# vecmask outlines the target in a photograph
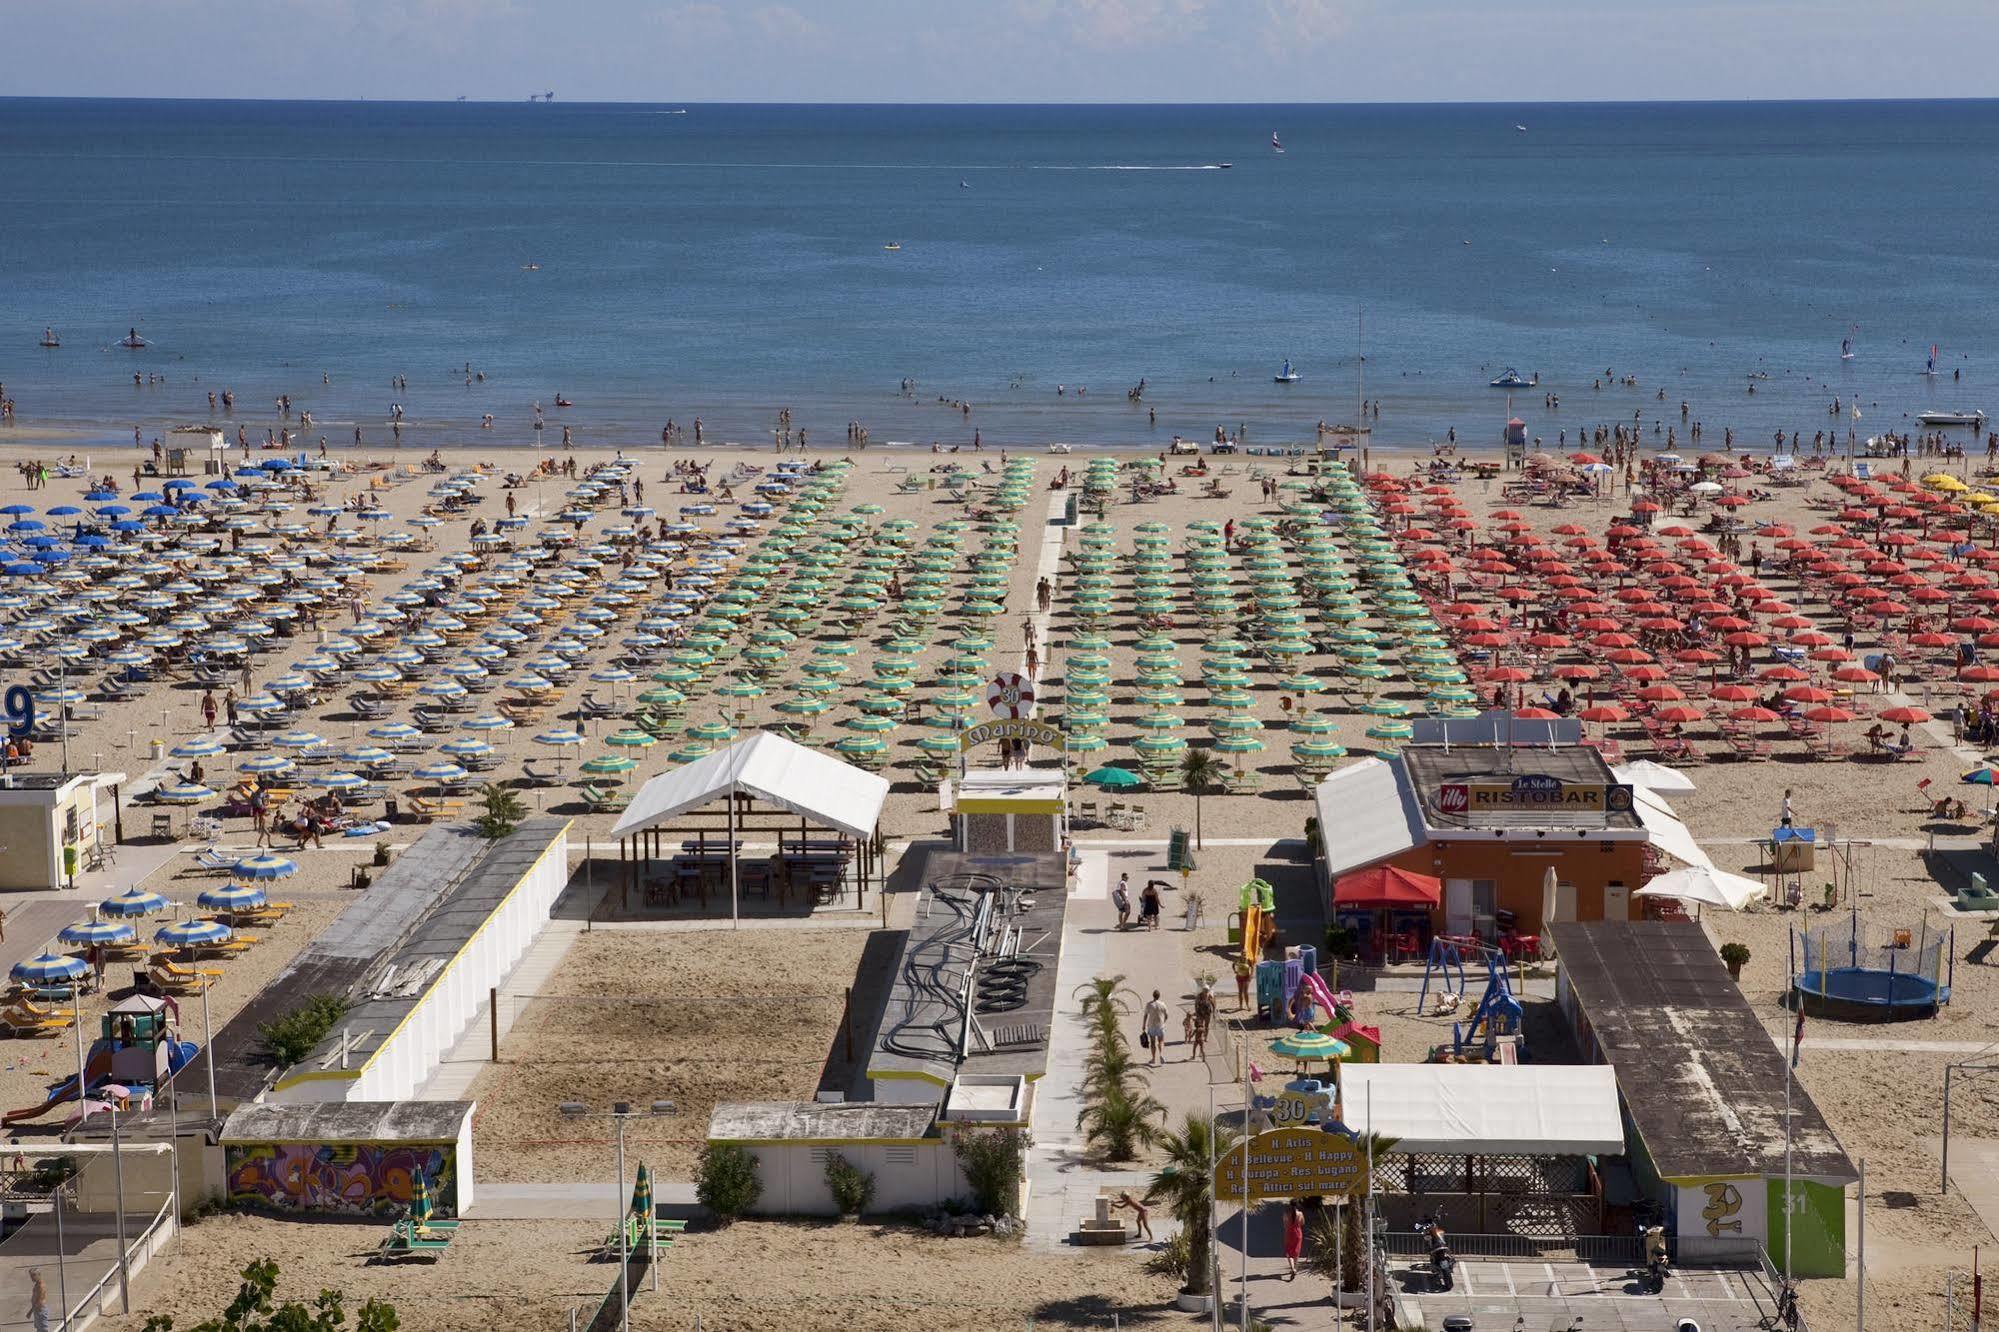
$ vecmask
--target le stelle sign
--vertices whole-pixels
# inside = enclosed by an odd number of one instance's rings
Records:
[[[1351,1195],[1365,1191],[1368,1159],[1348,1133],[1316,1127],[1274,1128],[1235,1143],[1216,1163],[1215,1195],[1222,1200],[1242,1199],[1246,1187],[1251,1200],[1319,1195]]]
[[[1437,788],[1436,805],[1440,813],[1466,815],[1555,811],[1604,814],[1630,811],[1634,804],[1630,784],[1569,783],[1548,775],[1521,775],[1509,781],[1458,782],[1442,783]]]

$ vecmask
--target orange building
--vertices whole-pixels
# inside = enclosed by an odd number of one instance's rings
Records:
[[[1335,918],[1366,936],[1385,930],[1406,949],[1411,934],[1477,935],[1491,941],[1506,931],[1538,936],[1548,922],[1642,919],[1642,903],[1631,896],[1647,877],[1648,858],[1664,853],[1704,860],[1682,822],[1652,793],[1618,780],[1596,749],[1576,744],[1413,744],[1394,756],[1363,761],[1333,773],[1315,791],[1320,840],[1315,860],[1329,908],[1340,876],[1382,864],[1441,881],[1441,899],[1435,906],[1390,910],[1335,910]],[[1363,952],[1387,951],[1386,940],[1362,939]]]

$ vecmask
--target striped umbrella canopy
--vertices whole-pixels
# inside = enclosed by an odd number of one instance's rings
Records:
[[[1346,1058],[1350,1053],[1350,1047],[1344,1042],[1322,1032],[1307,1030],[1290,1033],[1271,1042],[1268,1048],[1272,1055],[1302,1061],[1328,1061]]]
[[[370,728],[367,734],[370,738],[381,740],[407,740],[419,737],[422,733],[419,728],[405,722],[393,722]]]
[[[270,853],[266,853],[238,860],[233,872],[244,878],[262,880],[273,880],[287,878],[297,873],[299,867],[295,861]]]
[[[173,922],[156,930],[153,935],[154,941],[173,947],[187,947],[225,942],[234,935],[229,926],[211,919],[193,919]]]
[[[295,767],[294,761],[284,755],[270,754],[249,757],[238,765],[239,771],[252,775],[273,775],[288,772]]]
[[[294,729],[282,732],[272,738],[271,743],[279,748],[298,749],[314,748],[325,743],[323,737],[309,730]]]
[[[262,887],[246,884],[230,884],[222,887],[202,891],[198,898],[199,905],[207,909],[226,912],[251,910],[266,905],[268,898]]]
[[[324,775],[318,781],[318,785],[328,790],[337,791],[361,789],[367,785],[366,779],[353,772],[341,771]]]
[[[161,803],[176,804],[194,804],[213,797],[217,792],[199,783],[182,782],[168,784],[155,789],[154,798]]]
[[[604,738],[604,743],[609,746],[620,748],[648,748],[657,742],[657,737],[642,729],[636,728],[628,728],[614,733]]]
[[[15,964],[9,973],[12,978],[30,986],[57,984],[73,981],[84,975],[90,969],[84,961],[74,956],[44,952]]]
[[[630,771],[638,766],[637,761],[627,756],[606,754],[592,757],[580,765],[580,772],[590,775],[619,775]]]
[[[488,742],[475,738],[461,738],[444,743],[439,747],[439,751],[456,759],[483,755],[493,753],[493,746]]]
[[[362,745],[343,751],[341,758],[346,762],[364,767],[376,765],[393,761],[395,756],[389,751],[378,746]]]
[[[132,925],[117,921],[85,921],[65,927],[58,936],[61,942],[75,946],[114,945],[132,942],[137,936]]]
[[[532,737],[534,743],[555,747],[565,747],[583,744],[583,737],[574,729],[558,728],[539,733]]]
[[[117,918],[126,918],[153,914],[170,908],[172,904],[168,899],[158,893],[141,890],[135,885],[123,893],[100,902],[97,907],[101,914]]]
[[[727,742],[735,738],[738,732],[732,727],[720,721],[708,721],[688,728],[685,733],[688,738],[710,744]]]
[[[468,775],[467,770],[458,764],[451,762],[436,762],[423,765],[415,769],[412,775],[418,781],[441,783],[450,783],[464,780]]]
[[[497,732],[512,729],[515,723],[504,716],[496,714],[482,714],[465,720],[460,723],[461,729],[476,732]]]
[[[211,757],[225,752],[225,746],[214,739],[203,737],[182,742],[174,746],[169,753],[174,757],[193,759]]]

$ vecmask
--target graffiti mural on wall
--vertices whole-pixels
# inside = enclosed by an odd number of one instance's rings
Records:
[[[399,1211],[411,1202],[415,1172],[422,1170],[436,1211],[443,1216],[455,1215],[455,1149],[453,1145],[415,1146],[404,1144],[279,1144],[231,1144],[227,1149],[227,1186],[231,1202],[295,1210],[355,1214]]]

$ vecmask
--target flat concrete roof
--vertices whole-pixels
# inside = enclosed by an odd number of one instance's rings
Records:
[[[918,1077],[937,1082],[940,1092],[961,1074],[1006,1074],[1038,1079],[1045,1071],[1067,897],[1066,869],[1060,851],[983,856],[927,847],[919,875],[924,895],[897,962],[876,1045],[867,1067],[869,1078]],[[982,884],[996,882],[1023,890],[1019,899],[1033,901],[1028,910],[994,916],[993,938],[1002,924],[1014,929],[1020,966],[995,966],[1001,960],[991,955],[979,960],[973,995],[973,1027],[962,1061],[957,1054],[966,1014],[962,999],[965,971],[974,963],[972,928]]]
[[[932,1136],[936,1106],[863,1102],[829,1103],[754,1102],[717,1104],[712,1111],[707,1136],[710,1140],[739,1141],[801,1140],[806,1141],[847,1140],[912,1141]]]
[[[402,1101],[374,1102],[258,1103],[243,1106],[228,1114],[220,1135],[220,1142],[285,1142],[316,1143],[359,1142],[445,1142],[457,1140],[476,1107],[472,1101]]]
[[[1548,926],[1565,976],[1600,1059],[1613,1065],[1632,1125],[1660,1176],[1669,1180],[1781,1174],[1784,1168],[1786,1061],[1700,927],[1690,921],[1559,922]],[[1797,1175],[1851,1181],[1856,1173],[1838,1140],[1804,1087],[1792,1085],[1792,1168]]]

